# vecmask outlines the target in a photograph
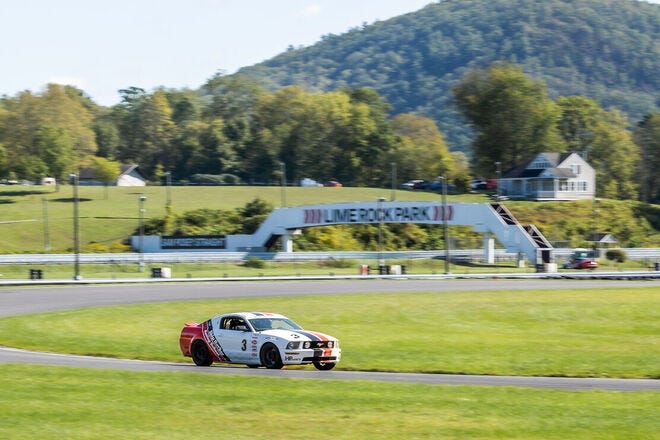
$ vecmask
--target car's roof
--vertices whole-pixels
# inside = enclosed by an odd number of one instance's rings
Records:
[[[285,316],[280,314],[264,312],[236,312],[232,313],[226,313],[219,316],[237,316],[242,317],[246,319],[267,318],[278,318],[289,319]]]

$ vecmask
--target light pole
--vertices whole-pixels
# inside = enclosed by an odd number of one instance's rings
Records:
[[[391,200],[394,201],[396,197],[395,192],[397,176],[397,169],[396,162],[391,162],[392,171],[391,174]]]
[[[73,186],[73,191],[74,211],[73,215],[74,219],[74,251],[75,255],[74,268],[74,280],[78,280],[82,279],[80,272],[80,250],[79,227],[79,202],[78,189],[79,179],[77,174],[69,174],[69,181]]]
[[[598,203],[600,202],[600,198],[594,197],[592,202],[593,228],[592,238],[593,242],[592,248],[593,250],[593,258],[598,260],[598,231],[597,233],[598,225],[598,214],[599,216]]]
[[[500,186],[501,184],[501,162],[497,161],[498,162],[495,162],[497,173],[498,178],[497,181],[497,198],[498,202],[500,200],[501,192]]]
[[[172,207],[171,206],[172,201],[171,196],[171,173],[172,172],[168,171],[164,173],[164,174],[166,178],[166,208]]]
[[[383,236],[382,238],[383,219],[382,204],[385,200],[384,196],[377,199],[377,208],[378,230],[378,257],[379,273],[382,274],[382,269],[384,265],[384,261],[382,257],[382,242]]]
[[[145,211],[144,204],[147,198],[143,195],[140,195],[139,200],[139,253],[139,271],[144,273],[144,215]]]
[[[447,194],[447,182],[445,176],[438,176],[442,184],[443,225],[443,233],[445,245],[445,275],[450,273],[449,267],[450,253],[449,239],[448,232],[448,219]]]
[[[48,253],[51,249],[49,234],[48,211],[47,204],[47,199],[42,197],[42,204],[43,220],[44,228],[43,226],[44,238],[44,251]]]
[[[286,196],[285,192],[286,184],[286,166],[285,162],[280,162],[281,168],[281,203],[282,207],[286,207]]]

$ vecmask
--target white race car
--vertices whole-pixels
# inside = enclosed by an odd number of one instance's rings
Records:
[[[271,369],[279,369],[286,365],[314,364],[318,370],[330,370],[339,362],[341,354],[338,340],[326,334],[305,330],[287,317],[278,314],[257,312],[240,312],[217,316],[201,323],[187,322],[180,333],[180,347],[183,355],[191,357],[197,366],[209,366],[214,362],[245,364],[254,368],[262,366]]]

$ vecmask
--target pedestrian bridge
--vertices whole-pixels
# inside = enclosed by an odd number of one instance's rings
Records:
[[[474,227],[475,232],[484,233],[484,261],[494,262],[494,236],[506,247],[506,251],[524,255],[531,264],[552,263],[552,247],[542,234],[532,225],[521,225],[502,203],[451,203],[400,201],[373,201],[301,206],[275,209],[261,225],[255,233],[250,235],[232,235],[226,237],[226,251],[255,251],[271,249],[280,238],[283,252],[292,252],[294,235],[299,233],[302,228],[348,224],[373,224],[404,223],[461,225]]]

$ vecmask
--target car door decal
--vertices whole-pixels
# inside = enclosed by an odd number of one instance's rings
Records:
[[[202,324],[202,332],[203,338],[209,348],[213,353],[220,361],[227,362],[231,362],[231,360],[225,353],[218,339],[214,333],[213,330],[212,320],[208,320]]]
[[[291,332],[296,334],[300,334],[308,338],[313,341],[324,341],[328,340],[324,335],[314,332],[303,330],[292,330]]]

